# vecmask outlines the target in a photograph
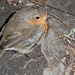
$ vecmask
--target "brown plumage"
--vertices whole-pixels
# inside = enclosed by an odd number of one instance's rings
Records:
[[[25,7],[27,8],[23,8],[22,10],[16,12],[13,16],[5,26],[3,32],[3,36],[0,42],[0,46],[1,44],[0,49],[2,55],[2,51],[9,50],[14,50],[20,53],[25,53],[23,54],[31,52],[41,39],[41,38],[44,33],[46,34],[47,30],[47,26],[46,21],[47,13],[43,10],[38,7]]]

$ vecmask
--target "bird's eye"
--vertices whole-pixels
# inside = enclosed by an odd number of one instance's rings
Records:
[[[36,19],[40,19],[41,18],[37,16]]]

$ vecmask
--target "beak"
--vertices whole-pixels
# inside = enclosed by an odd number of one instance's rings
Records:
[[[51,17],[48,13],[47,15],[47,19],[50,18],[52,18],[52,15]]]

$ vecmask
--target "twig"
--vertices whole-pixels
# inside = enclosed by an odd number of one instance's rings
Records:
[[[69,75],[71,70],[72,70],[72,66],[71,68],[72,64],[69,65],[71,66],[68,66],[65,72],[65,75]]]
[[[40,3],[33,0],[28,0],[35,4],[39,5],[43,7],[46,7],[44,5]]]
[[[52,8],[65,14],[69,14],[70,15],[75,16],[75,15],[69,12],[65,12],[64,10],[58,8],[46,0],[47,1],[43,1],[43,4],[48,7],[51,8]]]
[[[55,18],[64,24],[71,29],[73,28],[70,26],[64,21],[58,17],[48,12],[47,13]]]
[[[70,46],[75,49],[75,45],[72,44],[69,40],[65,39],[69,46]]]
[[[69,14],[70,15],[75,16],[75,15],[69,12],[65,12],[65,11],[58,8],[46,0],[47,1],[43,1],[43,4],[35,1],[33,0],[28,0],[31,1],[32,3],[42,6],[43,7],[47,6],[46,7],[52,8],[61,12],[65,14]]]

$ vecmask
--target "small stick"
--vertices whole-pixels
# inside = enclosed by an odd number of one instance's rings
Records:
[[[65,14],[69,14],[70,15],[75,16],[74,14],[66,11],[66,12],[63,10],[58,8],[46,0],[45,3],[43,0],[43,4],[48,7],[51,8],[52,8]]]
[[[27,54],[23,54],[28,58],[31,59]]]
[[[70,41],[66,39],[66,41],[68,44],[70,46],[75,49],[75,45],[73,45]]]
[[[47,13],[55,18],[64,24],[71,29],[73,28],[70,26],[64,21],[58,17],[48,12]]]
[[[47,6],[46,7],[52,8],[61,12],[65,14],[69,14],[70,15],[75,16],[75,15],[69,12],[65,12],[65,11],[58,8],[49,2],[47,0],[43,1],[43,4],[35,1],[33,0],[28,0],[31,1],[32,3],[42,6],[43,7]]]
[[[43,7],[46,7],[44,5],[40,3],[33,0],[28,0],[35,4],[39,5]]]

